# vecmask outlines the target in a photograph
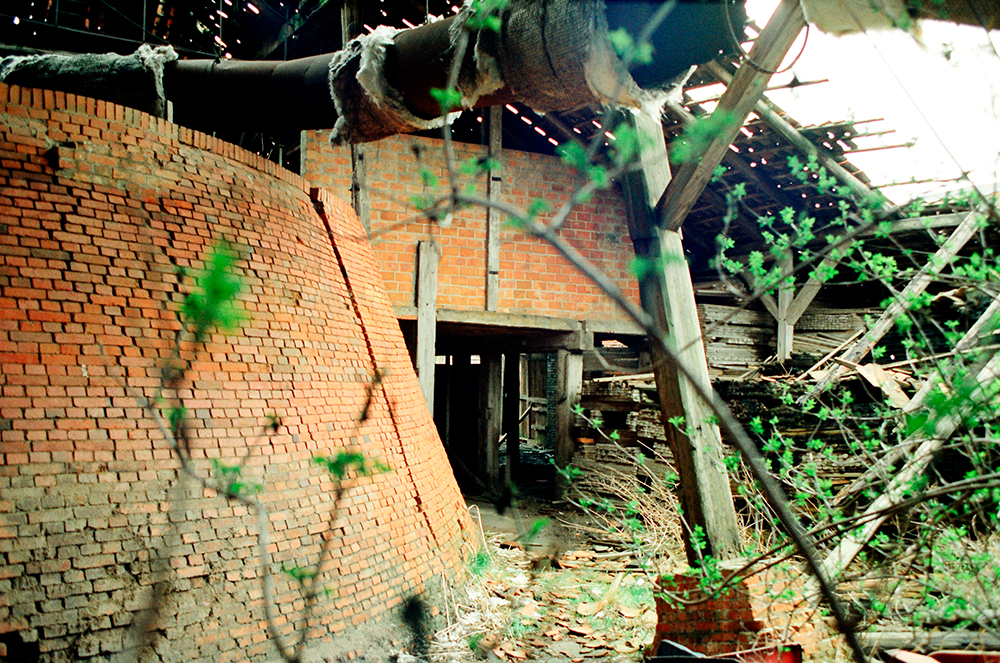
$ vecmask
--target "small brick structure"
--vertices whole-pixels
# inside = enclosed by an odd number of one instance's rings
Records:
[[[358,482],[344,497],[332,528],[332,560],[323,579],[328,591],[314,613],[311,655],[329,661],[363,643],[350,633],[460,574],[473,527],[417,382],[377,263],[363,229],[348,205],[299,176],[238,147],[133,110],[69,94],[0,85],[0,494],[0,642],[11,657],[33,655],[45,661],[114,660],[124,648],[136,611],[148,605],[157,551],[165,551],[173,568],[153,656],[158,661],[208,662],[273,660],[276,656],[263,630],[254,518],[238,504],[197,491],[177,507],[177,459],[136,397],[155,398],[178,325],[177,313],[187,285],[178,281],[178,268],[197,269],[211,244],[223,238],[240,249],[246,321],[238,333],[213,335],[195,361],[185,390],[195,463],[207,473],[214,458],[231,465],[249,451],[244,478],[261,485],[269,509],[279,628],[288,634],[300,600],[280,566],[304,566],[314,558],[329,525],[332,482],[310,459],[350,447],[383,461],[393,470]],[[278,433],[257,438],[272,412],[283,422]],[[358,422],[375,371],[381,375],[363,422]]]
[[[850,656],[843,653],[842,639],[823,610],[803,600],[802,591],[806,577],[793,566],[777,566],[740,579],[716,595],[710,596],[701,588],[699,578],[688,574],[677,574],[659,579],[661,591],[656,592],[657,627],[650,651],[654,652],[663,639],[679,643],[705,655],[716,655],[763,647],[792,644],[802,646],[804,660],[829,663],[839,660],[850,660]],[[679,596],[683,601],[668,601],[667,595]]]

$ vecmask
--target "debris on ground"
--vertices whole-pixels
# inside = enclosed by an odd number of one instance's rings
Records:
[[[466,584],[457,590],[449,610],[449,625],[436,634],[430,652],[430,661],[438,662],[512,661],[634,663],[642,660],[642,648],[651,642],[656,623],[651,579],[628,554],[603,554],[590,550],[568,551],[555,556],[550,567],[537,570],[530,547],[505,545],[508,535],[487,536],[487,547],[470,562]]]

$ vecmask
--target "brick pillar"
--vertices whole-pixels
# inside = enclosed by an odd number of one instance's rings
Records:
[[[661,640],[670,640],[710,656],[743,650],[784,645],[802,646],[804,661],[835,661],[837,650],[842,647],[842,639],[830,620],[823,616],[824,610],[805,601],[801,593],[807,576],[794,566],[778,566],[735,581],[726,589],[712,596],[699,586],[699,577],[683,574],[661,577],[655,599],[657,612],[657,628],[650,651],[654,653]]]

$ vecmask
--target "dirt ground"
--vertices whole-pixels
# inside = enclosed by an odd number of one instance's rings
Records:
[[[427,656],[433,662],[515,661],[635,663],[642,660],[642,648],[651,641],[656,622],[650,575],[643,571],[627,549],[603,537],[601,529],[579,514],[551,502],[528,501],[499,514],[492,504],[470,500],[470,512],[480,529],[485,546],[469,561],[466,582],[446,598],[446,627],[436,632]]]

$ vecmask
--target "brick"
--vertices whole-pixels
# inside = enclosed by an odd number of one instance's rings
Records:
[[[11,148],[11,129],[0,123],[0,141],[6,141],[0,179],[0,217],[17,244],[0,242],[1,280],[0,337],[4,379],[0,425],[4,451],[0,488],[14,512],[3,511],[4,527],[14,533],[1,539],[0,585],[23,616],[24,626],[41,639],[44,651],[103,656],[120,649],[131,617],[122,610],[145,596],[133,587],[148,584],[153,546],[166,533],[176,462],[152,421],[134,400],[136,390],[151,395],[160,386],[157,368],[169,356],[180,298],[172,265],[199,266],[206,247],[219,232],[255,250],[247,307],[255,313],[238,336],[214,335],[193,379],[198,418],[211,417],[210,424],[193,426],[198,450],[236,462],[270,410],[279,410],[291,428],[272,440],[273,455],[252,455],[247,471],[286,512],[274,544],[291,556],[316,554],[315,534],[325,526],[324,485],[308,462],[312,454],[340,446],[354,422],[374,355],[388,372],[394,411],[379,403],[367,424],[372,455],[398,459],[404,438],[415,466],[441,467],[447,461],[423,404],[370,246],[355,240],[363,231],[344,200],[317,190],[327,218],[317,215],[309,182],[238,148],[133,111],[71,95],[18,91],[6,116],[39,123],[37,136],[69,136],[79,147],[61,159],[58,177]],[[333,633],[389,610],[403,594],[461,568],[462,530],[473,531],[453,480],[417,471],[364,485],[345,517],[356,522],[340,549],[351,556],[349,585],[364,599],[361,605],[322,603],[316,615]],[[252,514],[215,496],[194,496],[180,519],[184,559],[171,592],[181,609],[165,619],[166,647],[191,661],[219,660],[218,651],[238,652],[232,628],[245,625],[249,659],[267,658],[266,637],[244,603],[229,595],[258,597]],[[194,642],[178,624],[198,624],[209,587],[224,590],[212,599],[216,622]],[[482,235],[474,214],[456,216],[453,238],[474,246]],[[477,254],[449,296],[472,306],[467,290],[482,277]],[[397,242],[403,269],[412,269],[412,235]],[[367,528],[377,503],[396,528]],[[331,253],[326,221],[334,228],[339,258]],[[344,168],[343,152],[331,155],[331,167]],[[410,286],[406,274],[392,287],[400,293]],[[349,287],[354,288],[360,306],[350,305]],[[352,283],[343,282],[340,259]],[[0,99],[11,90],[0,84]]]

